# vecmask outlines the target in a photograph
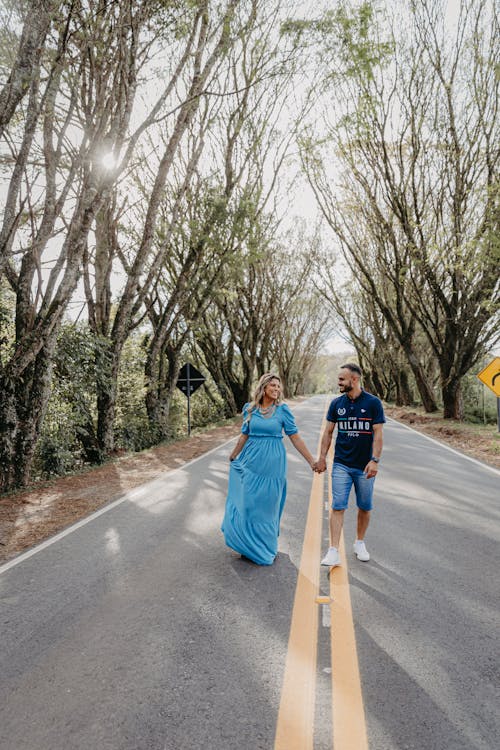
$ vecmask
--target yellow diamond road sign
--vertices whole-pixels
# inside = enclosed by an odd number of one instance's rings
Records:
[[[485,368],[476,376],[495,393],[497,397],[500,397],[500,357],[495,357],[495,359]]]

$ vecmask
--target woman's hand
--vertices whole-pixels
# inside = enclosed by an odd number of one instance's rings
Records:
[[[235,446],[229,457],[229,461],[231,462],[237,458],[241,452],[249,436],[246,434],[241,434],[236,445]]]

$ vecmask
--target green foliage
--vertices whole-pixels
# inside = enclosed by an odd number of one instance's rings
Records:
[[[97,380],[105,381],[107,374],[107,368],[102,364],[109,358],[106,341],[95,336],[86,325],[75,325],[67,322],[62,328],[58,340],[54,366],[54,373],[59,395],[65,401],[72,404],[77,422],[80,417],[86,418],[94,412],[95,390],[95,384]]]
[[[193,428],[205,427],[211,424],[219,422],[225,418],[224,409],[224,403],[220,396],[215,396],[216,403],[209,397],[203,385],[194,395],[191,399],[191,420]]]
[[[129,338],[125,344],[122,355],[119,375],[115,427],[115,448],[134,451],[141,450],[157,443],[157,437],[152,430],[149,423],[145,406],[144,369],[144,350],[142,346],[142,337],[138,334]]]
[[[280,33],[284,36],[288,35],[293,36],[298,40],[307,32],[311,30],[315,30],[318,22],[309,20],[299,19],[288,19],[283,22],[280,28]]]
[[[107,378],[106,360],[109,355],[106,341],[95,337],[86,325],[75,325],[68,322],[62,328],[55,357],[52,392],[35,458],[34,478],[46,478],[75,471],[89,463],[89,446],[97,445],[95,433],[96,415],[96,400],[95,385],[98,378]],[[119,375],[115,425],[115,446],[117,451],[139,451],[158,444],[160,437],[149,423],[144,400],[144,334],[136,334],[128,339],[124,347]],[[191,398],[191,422],[193,430],[220,421],[223,417],[223,402],[216,395],[211,398],[203,387]],[[175,439],[187,435],[187,401],[182,392],[175,390],[170,407],[168,439]],[[98,460],[97,447],[94,461]]]
[[[35,474],[45,477],[69,472],[81,467],[89,457],[84,450],[85,445],[88,451],[95,442],[95,378],[101,375],[101,370],[96,367],[96,352],[104,345],[96,339],[86,325],[77,325],[67,322],[62,326],[57,345],[54,361],[52,390],[35,458]]]
[[[66,404],[62,401],[52,398],[44,424],[42,435],[37,447],[34,465],[34,474],[35,478],[41,477],[46,478],[56,475],[63,475],[79,468],[83,463],[78,443],[71,405]]]
[[[334,10],[328,10],[316,19],[289,19],[281,25],[281,34],[292,36],[296,43],[303,42],[308,38],[315,47],[316,53],[323,68],[326,80],[334,80],[340,77],[350,77],[361,74],[369,79],[373,79],[375,67],[390,63],[394,50],[393,40],[382,40],[377,37],[378,3],[367,0],[358,6],[345,2],[340,2]]]
[[[0,366],[4,364],[10,357],[13,351],[15,340],[15,327],[14,323],[15,309],[15,298],[6,281],[4,279],[0,281]]]

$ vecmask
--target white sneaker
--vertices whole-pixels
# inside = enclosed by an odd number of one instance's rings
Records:
[[[334,547],[330,547],[326,555],[321,561],[321,565],[332,567],[338,566],[341,564],[338,549]]]
[[[361,540],[356,540],[353,546],[354,552],[360,561],[370,561],[370,555],[367,550],[365,543]]]

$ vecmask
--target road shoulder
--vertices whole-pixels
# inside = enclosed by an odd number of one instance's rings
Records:
[[[384,405],[384,409],[387,416],[457,451],[495,468],[500,470],[500,436],[495,425],[472,424],[443,418],[435,414],[429,414],[411,407],[399,407]]]
[[[98,467],[94,467],[80,473],[58,478],[21,492],[11,493],[0,499],[0,562],[7,562],[15,556],[44,541],[129,491],[167,472],[178,468],[238,435],[240,428],[239,419],[231,423],[213,428],[167,445],[161,445],[136,454],[127,454]]]

